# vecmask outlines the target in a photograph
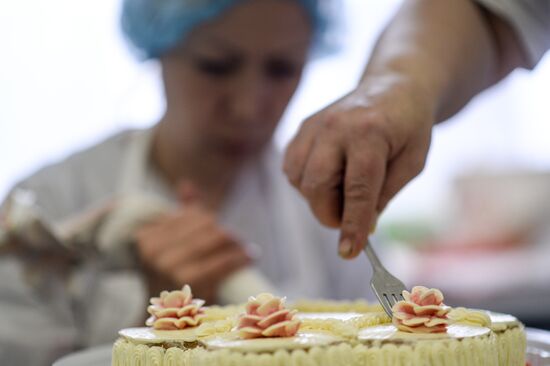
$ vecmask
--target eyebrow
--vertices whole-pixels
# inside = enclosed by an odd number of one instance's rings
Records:
[[[233,45],[231,41],[214,35],[204,35],[200,37],[215,44],[226,52],[234,55],[239,54],[239,46]],[[306,39],[299,39],[295,40],[291,43],[275,47],[269,52],[275,53],[283,51],[293,50],[303,46],[311,44],[311,39],[310,38]]]

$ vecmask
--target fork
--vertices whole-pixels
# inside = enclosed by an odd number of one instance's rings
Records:
[[[399,301],[404,300],[402,293],[406,289],[403,283],[398,279],[387,271],[387,270],[382,264],[373,249],[369,240],[367,238],[367,242],[364,251],[368,258],[373,268],[373,275],[371,281],[371,286],[375,294],[387,315],[391,318],[392,316],[392,306]]]

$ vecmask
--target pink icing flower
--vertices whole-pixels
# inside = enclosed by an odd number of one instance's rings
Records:
[[[250,297],[246,307],[246,313],[241,315],[238,322],[237,328],[241,337],[247,339],[263,337],[290,337],[296,334],[300,325],[300,321],[293,318],[297,311],[284,308],[284,298],[279,298],[267,293],[263,293],[255,297]]]
[[[392,322],[399,330],[414,333],[438,333],[445,332],[450,321],[447,316],[451,308],[443,304],[444,297],[440,291],[436,289],[431,289],[421,286],[417,286],[413,288],[411,294],[407,291],[403,291],[403,296],[405,300],[397,302],[392,308],[393,316]]]
[[[204,305],[204,300],[198,299],[193,299],[190,286],[186,285],[181,290],[171,291],[164,291],[160,294],[160,298],[156,297],[150,299],[151,305],[146,309],[151,316],[146,322],[146,326],[153,326],[154,329],[161,330],[178,330],[196,326],[205,318],[204,311],[201,307]]]

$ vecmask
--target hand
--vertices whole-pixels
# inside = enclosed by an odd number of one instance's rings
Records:
[[[402,187],[422,171],[424,166],[430,142],[434,113],[420,92],[407,83],[396,78],[388,78],[363,82],[363,86],[306,120],[286,151],[284,169],[292,185],[296,187],[308,201],[313,212],[323,225],[341,228],[339,252],[343,258],[354,258],[361,251],[368,235],[374,228],[378,215]]]
[[[150,283],[153,287],[181,287],[185,284],[189,284],[192,288],[195,296],[203,299],[210,303],[215,303],[219,284],[230,274],[236,270],[245,266],[250,263],[250,258],[238,240],[222,228],[217,222],[214,215],[199,204],[189,202],[185,206],[176,212],[165,216],[143,227],[136,233],[138,252],[145,267],[151,272]]]

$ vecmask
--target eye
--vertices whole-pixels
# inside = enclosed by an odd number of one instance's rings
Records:
[[[297,76],[300,70],[300,66],[293,62],[285,60],[279,59],[275,59],[267,61],[265,68],[266,75],[270,78],[275,79],[288,79]]]
[[[219,60],[203,58],[195,59],[195,67],[202,73],[209,76],[219,78],[230,76],[237,72],[239,68],[239,62],[236,60],[226,59],[228,60]]]

